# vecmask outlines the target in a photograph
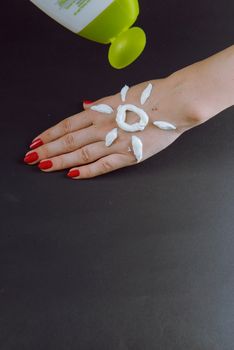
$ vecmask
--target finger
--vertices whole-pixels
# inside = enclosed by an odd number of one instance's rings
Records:
[[[79,165],[79,166],[93,162],[99,159],[112,153],[114,149],[110,147],[106,147],[104,141],[94,143],[87,145],[76,151],[48,159],[43,159],[38,165],[41,170],[46,171],[55,171],[70,168]]]
[[[121,168],[135,164],[128,155],[120,154],[111,154],[100,159],[93,163],[76,168],[71,169],[67,175],[72,178],[75,179],[84,179],[91,178],[111,172],[120,168]]]
[[[30,148],[36,148],[33,146],[37,146],[38,139],[40,143],[39,146],[55,140],[63,136],[72,132],[86,128],[92,125],[92,122],[90,114],[84,111],[69,117],[63,120],[54,126],[48,129],[42,133],[37,136],[32,142]]]
[[[68,134],[56,140],[43,145],[38,148],[32,152],[33,151],[26,152],[25,162],[29,164],[34,164],[43,159],[51,158],[65,153],[71,152],[80,148],[85,145],[93,143],[101,140],[102,139],[99,134],[95,128],[91,126],[85,129],[80,130],[80,131]]]

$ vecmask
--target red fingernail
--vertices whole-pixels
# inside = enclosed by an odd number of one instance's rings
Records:
[[[43,145],[43,141],[39,138],[35,140],[31,143],[30,148],[30,149],[34,149],[42,145]]]
[[[78,177],[80,175],[80,171],[78,170],[72,170],[68,172],[67,176],[73,178],[74,177]]]
[[[38,165],[39,168],[43,170],[51,168],[53,165],[52,161],[50,160],[44,160],[46,161],[41,161]]]
[[[85,100],[84,99],[83,104],[88,104],[86,105],[91,104],[94,102],[90,100]]]
[[[24,161],[26,163],[31,163],[36,161],[36,159],[37,161],[39,157],[37,152],[33,152],[25,156]]]
[[[40,138],[37,137],[33,139],[31,143],[33,143],[40,139]]]

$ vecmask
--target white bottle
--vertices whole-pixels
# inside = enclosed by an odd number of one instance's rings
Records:
[[[140,55],[144,48],[146,43],[146,39],[145,34],[142,29],[135,27],[130,28],[135,21],[139,13],[139,9],[138,0],[31,0],[34,4],[51,17],[65,27],[77,34],[90,40],[105,44],[111,43],[108,56],[111,65],[116,68],[121,68],[125,67],[131,63]]]

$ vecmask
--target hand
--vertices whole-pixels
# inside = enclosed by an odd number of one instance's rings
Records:
[[[27,164],[33,165],[39,163],[39,168],[43,171],[48,172],[71,168],[67,176],[77,179],[83,179],[90,178],[107,173],[120,168],[137,164],[137,161],[132,149],[131,139],[132,135],[138,136],[143,143],[143,161],[159,152],[168,146],[174,141],[185,131],[201,122],[199,110],[191,103],[193,99],[191,95],[192,85],[190,79],[185,79],[171,74],[168,78],[150,81],[153,86],[152,93],[143,106],[139,103],[141,94],[149,82],[139,84],[129,89],[125,102],[122,102],[120,93],[102,99],[90,105],[84,104],[85,111],[67,118],[39,135],[34,139],[31,146],[32,150],[27,153],[24,159]],[[118,137],[109,148],[105,144],[106,134],[114,128],[118,127],[115,119],[118,105],[127,103],[135,105],[143,109],[149,115],[149,122],[143,131],[127,132],[118,128]],[[92,110],[91,105],[107,104],[115,111],[109,115]],[[152,124],[156,120],[166,121],[176,126],[176,130],[162,130]],[[139,116],[131,112],[127,112],[127,122],[131,124],[139,121]]]

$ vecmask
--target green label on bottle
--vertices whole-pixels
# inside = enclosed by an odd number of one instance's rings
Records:
[[[73,6],[74,11],[73,14],[76,15],[92,0],[58,0],[58,4],[61,8],[66,9],[71,9]]]
[[[30,0],[43,11],[60,23],[75,33],[78,33],[82,30],[98,16],[115,0]]]

